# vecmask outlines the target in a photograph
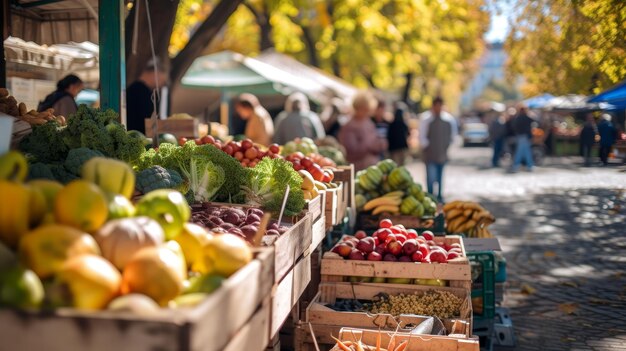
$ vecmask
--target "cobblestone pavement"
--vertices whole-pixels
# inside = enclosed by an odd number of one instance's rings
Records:
[[[516,350],[626,350],[626,175],[618,166],[580,169],[577,158],[547,159],[545,165],[531,173],[506,174],[503,169],[488,169],[481,167],[489,163],[489,149],[482,148],[452,150],[453,158],[445,173],[444,186],[446,199],[469,199],[479,201],[497,217],[497,221],[491,228],[499,239],[507,261],[508,283],[503,305],[509,308],[514,325],[517,341]],[[423,165],[413,164],[410,169],[418,179],[423,179]]]

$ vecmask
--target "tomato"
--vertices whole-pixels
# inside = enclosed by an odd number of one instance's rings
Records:
[[[196,144],[197,145],[203,145],[203,143],[201,139],[196,139],[194,140]]]
[[[311,174],[315,180],[319,181],[323,181],[324,175],[324,174],[321,168],[317,164],[313,164],[310,168],[307,168],[307,169]]]
[[[253,168],[254,167],[257,165],[257,161],[256,160],[251,162],[248,164],[248,168],[249,167]]]
[[[232,156],[234,153],[232,146],[230,144],[226,144],[228,145],[224,146],[222,150],[229,155]]]
[[[245,158],[241,161],[242,166],[247,167],[249,164],[250,160],[249,160]]]
[[[304,167],[308,169],[314,164],[312,160],[308,157],[304,157],[303,159],[302,157],[301,163]]]
[[[221,149],[222,147],[222,145],[220,141],[216,141],[213,145],[218,148]]]
[[[238,151],[234,153],[234,157],[239,161],[242,161],[244,158],[244,154],[240,151]]]
[[[179,145],[182,146],[188,141],[188,139],[184,137],[180,137],[182,138],[179,138]]]
[[[391,228],[393,225],[392,221],[389,219],[384,219],[380,221],[379,226],[381,228]]]
[[[257,148],[256,147],[252,147],[247,149],[246,148],[245,154],[244,154],[246,158],[252,161],[253,160],[255,160],[258,154]]]
[[[294,156],[298,159],[302,159],[306,156],[301,152],[296,152],[291,155]]]
[[[216,141],[215,140],[213,136],[209,135],[202,137],[201,139],[204,144],[215,144]]]
[[[257,159],[260,160],[267,155],[267,152],[259,150],[257,155]]]
[[[277,154],[280,152],[280,146],[277,144],[271,144],[269,148],[269,149],[272,153]]]
[[[250,139],[246,139],[241,142],[241,148],[245,150],[246,150],[250,149],[253,145],[253,143]]]

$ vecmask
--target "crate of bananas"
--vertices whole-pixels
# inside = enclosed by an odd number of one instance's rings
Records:
[[[479,238],[490,238],[493,236],[487,227],[495,222],[495,217],[478,203],[469,201],[453,201],[443,205],[447,233],[452,234],[465,234],[470,237]]]

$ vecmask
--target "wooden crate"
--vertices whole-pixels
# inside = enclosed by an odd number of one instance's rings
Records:
[[[177,351],[222,350],[258,311],[263,302],[270,295],[273,278],[273,248],[257,249],[256,258],[225,281],[221,287],[210,295],[197,307],[190,309],[163,309],[153,316],[138,316],[131,313],[116,313],[109,311],[88,312],[71,309],[60,309],[51,312],[0,310],[0,338],[8,350],[17,351],[43,350],[50,351],[82,350],[99,351],[139,351],[168,350]]]
[[[340,184],[337,188],[325,190],[326,196],[325,212],[326,220],[326,228],[328,229],[333,226],[339,224],[344,219],[339,217],[339,206],[343,203],[340,201],[343,191],[343,184]]]
[[[299,300],[311,280],[311,256],[307,254],[299,260],[295,266],[290,270],[281,282],[274,286],[272,294],[271,321],[269,338],[272,339],[277,335],[281,327],[289,316],[293,308]]]
[[[373,215],[368,212],[359,212],[357,216],[356,226],[354,227],[367,231],[373,231],[379,229],[379,224],[382,219],[390,219],[395,224],[402,224],[404,227],[414,229],[424,229],[435,230],[435,224],[434,217],[427,217],[421,218],[408,215],[391,215],[385,214]]]
[[[273,246],[275,249],[275,267],[274,282],[277,283],[283,280],[283,279],[295,265],[298,260],[310,249],[312,241],[312,231],[313,227],[310,215],[308,214],[301,218],[286,232],[279,236],[264,236],[263,243],[268,246]]]
[[[315,250],[323,242],[326,237],[326,229],[325,225],[326,221],[325,216],[322,216],[313,223],[312,228],[312,242],[310,247],[310,251]]]
[[[257,311],[239,332],[235,335],[224,349],[224,351],[238,351],[242,350],[259,351],[266,350],[266,346],[269,342],[270,315],[271,307],[269,295],[263,302]]]
[[[443,237],[435,237],[435,242],[440,244],[444,243],[449,245],[455,243],[461,244],[463,256],[449,261],[446,263],[424,263],[348,260],[343,259],[342,257],[330,251],[325,253],[323,258],[321,267],[322,281],[343,281],[347,277],[374,277],[420,279],[434,279],[447,280],[450,287],[463,288],[469,291],[471,288],[471,267],[469,261],[466,256],[462,237],[454,235]]]
[[[479,351],[480,348],[478,339],[472,339],[444,336],[417,336],[406,333],[398,333],[394,335],[391,333],[381,333],[381,345],[389,345],[392,335],[395,339],[395,345],[399,345],[403,341],[408,340],[407,347],[403,350],[408,351]],[[339,339],[343,341],[350,341],[355,342],[361,340],[363,344],[374,346],[376,345],[379,331],[346,328],[342,328],[339,334]]]
[[[167,119],[163,120],[159,119],[157,121],[157,131],[159,134],[164,133],[170,133],[174,135],[178,138],[182,137],[191,138],[198,138],[198,128],[199,124],[198,120],[194,118],[195,119]],[[154,137],[152,130],[153,123],[152,119],[145,119],[145,126],[146,136],[150,138]]]
[[[320,194],[306,203],[304,211],[310,214],[313,221],[317,220],[319,218],[324,215],[325,209],[325,192],[320,192]]]
[[[355,174],[354,165],[350,165],[346,166],[338,166],[336,171],[333,173],[335,174],[334,181],[338,182],[342,182],[344,186],[344,195],[345,201],[348,205],[348,207],[355,208],[354,200],[355,196]]]

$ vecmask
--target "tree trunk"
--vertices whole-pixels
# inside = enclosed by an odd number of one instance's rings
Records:
[[[173,91],[179,85],[180,80],[196,58],[207,46],[218,33],[243,0],[221,0],[214,8],[206,20],[200,25],[187,44],[179,53],[176,57],[171,60],[170,79],[170,97]]]
[[[402,96],[402,100],[406,103],[408,103],[410,99],[410,92],[412,87],[413,79],[413,74],[412,72],[408,72],[405,76],[406,81]]]
[[[303,38],[305,42],[307,50],[309,60],[309,64],[313,66],[318,68],[320,67],[319,60],[317,55],[316,44],[312,34],[310,28],[306,26],[301,26],[303,33]]]
[[[139,77],[146,66],[152,55],[151,51],[146,2],[145,0],[138,0],[128,16],[125,23],[126,55],[126,82],[131,83]],[[154,46],[156,56],[160,58],[161,64],[166,64],[169,57],[168,52],[169,43],[175,20],[175,16],[180,0],[171,0],[169,1],[149,2],[151,20]],[[137,35],[137,50],[135,54],[132,52],[133,40],[133,35]],[[134,33],[136,11],[139,7],[139,12],[137,29],[137,33]]]
[[[255,18],[256,22],[260,29],[260,34],[259,45],[260,53],[267,49],[274,48],[275,45],[272,39],[272,26],[269,20],[270,15],[267,7],[264,2],[260,11],[248,2],[244,2],[244,6],[248,8]]]

